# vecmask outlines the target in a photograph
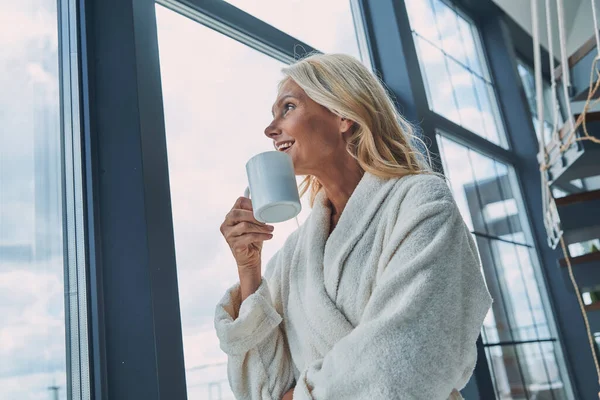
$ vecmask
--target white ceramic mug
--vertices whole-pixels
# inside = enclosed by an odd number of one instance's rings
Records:
[[[290,156],[280,151],[268,151],[252,157],[246,164],[246,169],[249,186],[246,190],[244,196],[251,197],[255,220],[266,223],[276,223],[289,220],[297,216],[301,210],[301,205],[292,161]]]

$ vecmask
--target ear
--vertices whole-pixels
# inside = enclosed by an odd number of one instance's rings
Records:
[[[340,129],[340,133],[345,134],[349,133],[353,128],[355,124],[355,122],[349,119],[342,117],[340,119],[340,123],[339,127]]]

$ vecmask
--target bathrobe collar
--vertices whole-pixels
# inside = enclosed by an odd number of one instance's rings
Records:
[[[301,250],[302,254],[297,254],[294,258],[296,262],[300,259],[307,260],[303,265],[296,265],[294,269],[307,268],[311,270],[298,274],[298,278],[303,275],[307,282],[300,287],[310,288],[310,293],[297,299],[303,306],[305,317],[315,333],[313,346],[325,354],[333,345],[355,328],[347,319],[336,305],[335,301],[344,264],[351,251],[362,236],[382,204],[398,179],[383,179],[366,172],[346,205],[334,230],[329,234],[331,211],[329,202],[323,190],[317,194],[312,212],[307,220],[303,236]],[[322,309],[318,316],[310,311],[314,307]],[[291,285],[295,284],[292,278]],[[327,317],[323,318],[324,313]]]

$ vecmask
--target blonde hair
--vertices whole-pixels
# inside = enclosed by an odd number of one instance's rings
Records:
[[[350,56],[341,54],[312,54],[281,70],[286,76],[280,83],[280,88],[290,78],[302,88],[309,98],[338,115],[355,122],[355,127],[348,140],[347,150],[358,162],[362,170],[382,178],[395,178],[414,174],[432,173],[430,157],[425,145],[414,133],[412,125],[399,114],[381,81],[356,59]],[[315,176],[308,175],[300,185],[301,197],[310,189],[310,204],[313,205],[314,200],[322,185]],[[415,147],[415,143],[422,143],[426,157]]]

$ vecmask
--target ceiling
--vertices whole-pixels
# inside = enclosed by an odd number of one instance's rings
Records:
[[[571,54],[593,35],[593,21],[591,15],[591,0],[563,0],[565,15],[567,54]],[[498,5],[523,28],[530,34],[532,33],[531,12],[531,2],[528,0],[492,0]],[[546,31],[546,21],[545,0],[538,0],[538,12],[540,24],[540,41],[543,47],[548,48],[548,43]],[[553,21],[552,25],[553,31],[553,46],[556,57],[559,58],[559,51],[558,28],[556,8],[557,0],[550,0]],[[596,0],[598,11],[600,11],[600,0]]]

